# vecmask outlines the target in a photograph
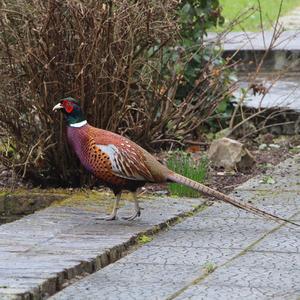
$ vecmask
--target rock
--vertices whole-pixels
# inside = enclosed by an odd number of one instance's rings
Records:
[[[275,149],[279,149],[280,147],[280,145],[276,144],[269,144],[269,147]]]
[[[266,150],[268,147],[268,145],[264,143],[262,144],[260,144],[258,148],[260,150]]]
[[[251,153],[247,150],[243,144],[235,140],[227,138],[222,138],[217,140],[213,141],[209,149],[208,154],[209,159],[211,160],[214,166],[219,167],[223,167],[226,171],[235,170],[243,171],[252,167],[255,162],[255,160]]]

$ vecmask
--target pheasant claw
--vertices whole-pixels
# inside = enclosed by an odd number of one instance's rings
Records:
[[[137,199],[137,197],[136,192],[132,192],[132,194],[134,202],[134,213],[130,216],[126,217],[122,217],[122,219],[127,220],[134,220],[136,217],[140,217],[141,215],[141,209],[143,208],[140,208],[139,203]]]
[[[116,220],[118,219],[116,215],[112,214],[109,214],[111,215],[101,217],[97,217],[96,220],[104,220],[109,221]]]
[[[139,210],[141,209],[137,210],[130,216],[126,217],[122,217],[122,219],[132,221],[130,220],[134,220],[136,218],[141,216],[141,210]]]

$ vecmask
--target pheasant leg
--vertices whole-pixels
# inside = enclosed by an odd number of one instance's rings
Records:
[[[141,208],[139,207],[139,203],[137,197],[136,192],[132,192],[133,197],[134,201],[134,213],[130,216],[126,217],[122,217],[122,219],[127,220],[133,220],[137,217],[140,217],[141,213]]]
[[[99,220],[104,220],[109,221],[118,219],[117,218],[117,211],[119,207],[120,197],[121,199],[121,193],[120,193],[116,195],[116,199],[115,200],[113,209],[111,214],[107,216],[103,217],[96,218]]]

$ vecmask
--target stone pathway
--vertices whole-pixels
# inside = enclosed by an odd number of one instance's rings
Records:
[[[222,203],[214,205],[159,234],[150,242],[114,263],[68,287],[50,298],[52,300],[87,299],[136,299],[140,300],[147,299],[210,299],[222,300],[245,299],[300,299],[300,229],[286,225],[282,225],[256,217]],[[300,222],[300,155],[279,165],[266,175],[251,180],[241,186],[235,191],[234,195],[244,201],[248,201],[271,212]],[[263,184],[265,176],[271,176],[275,180],[274,184]]]
[[[265,51],[270,45],[273,38],[273,31],[269,30],[270,31],[258,32],[230,32],[223,37],[222,38],[222,45],[225,51],[231,51],[237,55],[239,55],[237,51],[241,52],[242,51]],[[278,38],[274,44],[272,50],[276,50],[279,54],[283,55],[283,51],[290,51],[292,55],[293,53],[298,54],[297,52],[300,48],[300,32],[296,30],[291,30],[289,31],[284,31]],[[216,41],[217,33],[210,32],[205,42],[212,42]],[[281,58],[278,54],[278,59]],[[279,64],[277,67],[279,70]]]
[[[115,261],[121,257],[130,245],[134,243],[140,234],[156,232],[178,218],[191,213],[205,202],[200,199],[172,199],[168,198],[150,199],[142,203],[143,211],[142,218],[131,222],[119,220],[114,222],[101,221],[96,218],[105,214],[105,208],[102,201],[97,202],[91,201],[87,198],[83,207],[76,207],[72,201],[64,206],[54,206],[23,218],[17,221],[0,226],[0,300],[13,299],[43,299],[63,288],[70,281],[97,270]],[[130,208],[128,204],[120,210],[120,214],[126,215],[130,214]]]

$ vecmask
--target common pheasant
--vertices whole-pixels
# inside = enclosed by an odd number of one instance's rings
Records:
[[[67,137],[70,144],[84,167],[113,191],[116,197],[113,209],[111,214],[103,219],[110,220],[116,219],[121,194],[123,190],[128,190],[133,193],[135,206],[133,215],[123,219],[132,220],[141,215],[141,211],[136,194],[136,190],[148,182],[157,183],[174,182],[188,186],[198,191],[228,203],[234,206],[255,214],[261,216],[277,221],[284,221],[299,226],[300,225],[293,222],[274,215],[242,202],[174,172],[170,170],[159,162],[148,152],[133,142],[126,138],[112,132],[96,128],[88,124],[81,109],[79,101],[69,97],[61,100],[58,104],[53,107],[53,111],[60,110],[63,112],[67,125]]]

